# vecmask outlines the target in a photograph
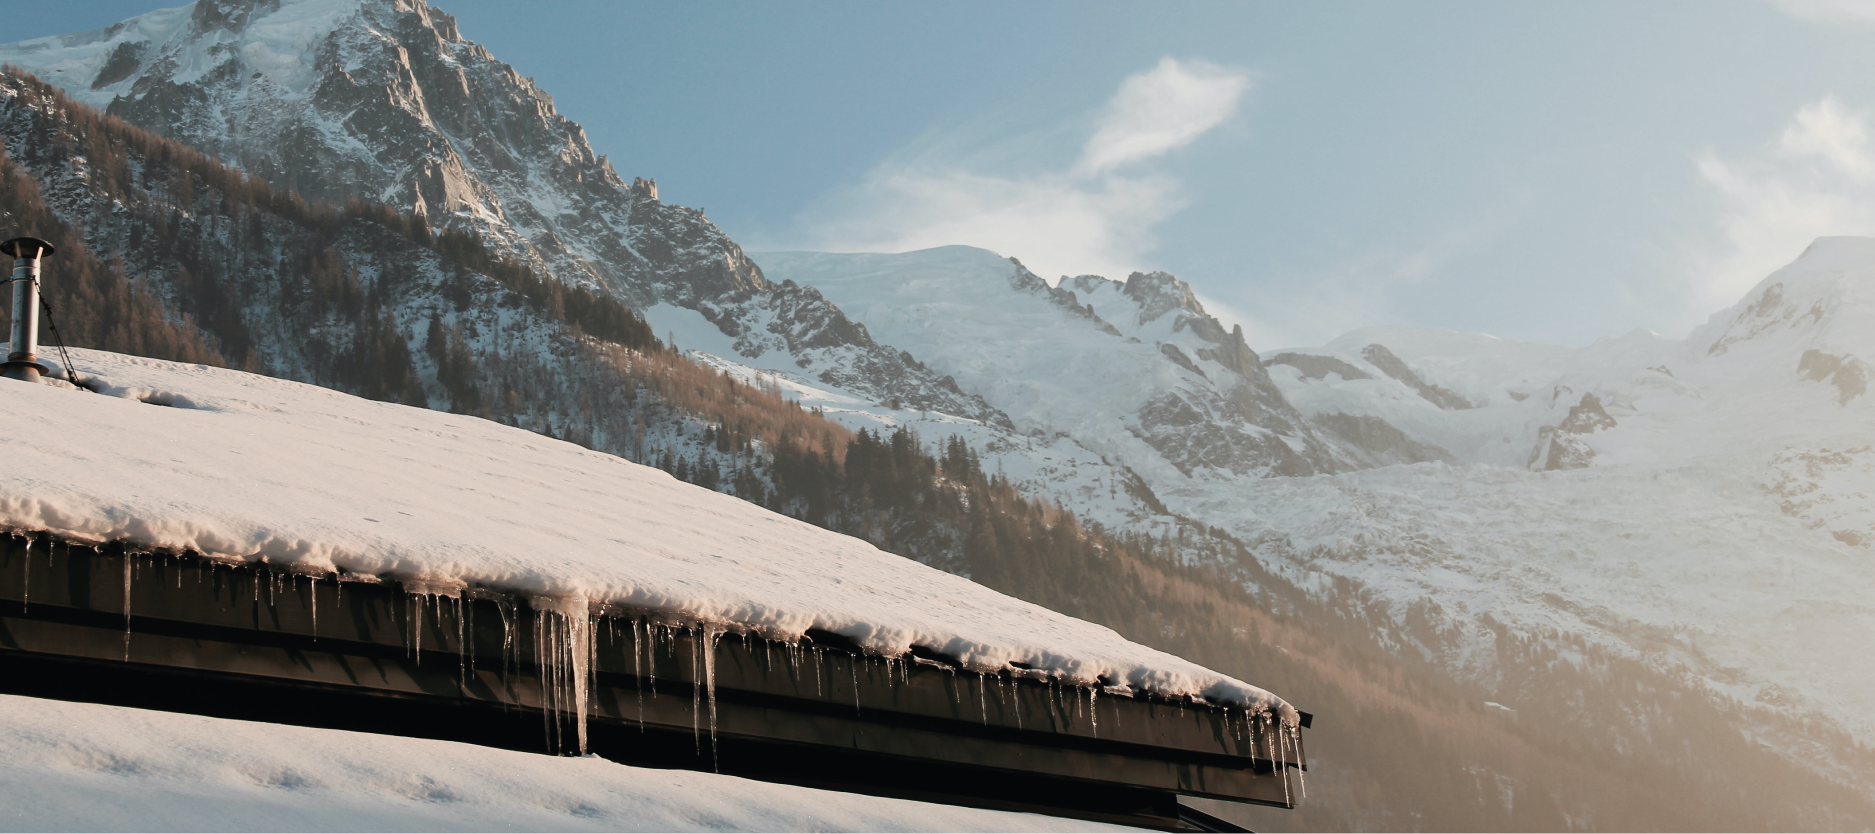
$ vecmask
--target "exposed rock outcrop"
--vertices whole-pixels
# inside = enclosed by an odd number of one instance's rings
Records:
[[[1871,374],[1867,364],[1852,356],[1837,356],[1811,348],[1802,355],[1797,369],[1799,377],[1806,380],[1831,382],[1839,391],[1838,402],[1843,405],[1866,392]]]
[[[1390,377],[1416,390],[1423,398],[1444,410],[1458,410],[1474,408],[1473,404],[1457,393],[1424,380],[1384,345],[1371,344],[1362,349],[1362,355],[1364,359]]]
[[[1335,374],[1346,380],[1372,379],[1372,375],[1345,361],[1334,357],[1293,352],[1283,352],[1275,355],[1263,362],[1265,366],[1280,364],[1294,367],[1300,370],[1304,379],[1313,380],[1323,379],[1329,374]]]
[[[1584,393],[1581,399],[1558,425],[1541,429],[1530,459],[1529,468],[1540,471],[1549,471],[1585,468],[1593,463],[1595,451],[1581,437],[1617,425],[1616,420],[1606,412],[1599,399],[1594,393]]]
[[[1381,418],[1370,415],[1353,415],[1337,412],[1317,415],[1311,419],[1312,423],[1349,448],[1362,466],[1384,466],[1393,464],[1450,461],[1453,457],[1444,449],[1414,440],[1398,428]]]

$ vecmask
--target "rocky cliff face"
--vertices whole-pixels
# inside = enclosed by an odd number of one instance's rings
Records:
[[[435,228],[467,229],[567,284],[601,289],[643,309],[663,304],[699,312],[750,352],[787,349],[827,381],[874,400],[895,399],[992,423],[1001,415],[896,350],[879,344],[838,309],[805,287],[776,285],[698,210],[663,203],[652,180],[625,181],[588,143],[583,129],[557,112],[551,96],[479,45],[462,37],[453,18],[416,0],[202,0],[190,6],[151,13],[101,30],[0,46],[0,59],[36,73],[79,100],[154,132],[177,139],[310,199],[336,201],[364,197],[414,208]]]
[[[1603,407],[1599,398],[1593,393],[1585,393],[1558,425],[1541,428],[1528,468],[1539,471],[1551,471],[1583,468],[1591,465],[1595,457],[1595,451],[1583,440],[1583,436],[1616,426],[1617,422]]]

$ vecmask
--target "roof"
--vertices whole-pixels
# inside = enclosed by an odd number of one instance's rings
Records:
[[[362,578],[389,577],[444,593],[471,585],[529,596],[536,606],[564,611],[597,604],[652,611],[776,639],[797,639],[813,628],[843,635],[868,652],[897,657],[919,644],[979,671],[1002,670],[1013,662],[1083,685],[1104,684],[1276,713],[1293,726],[1297,713],[1270,692],[1128,640],[1109,629],[1050,611],[847,537],[681,481],[653,468],[482,419],[370,401],[317,387],[227,370],[84,350],[72,352],[83,382],[104,394],[0,380],[0,407],[15,417],[0,438],[0,526],[89,542],[113,542]]]

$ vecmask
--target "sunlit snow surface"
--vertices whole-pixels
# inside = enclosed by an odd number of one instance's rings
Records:
[[[93,541],[111,540],[319,570],[478,585],[521,593],[557,610],[582,610],[587,601],[666,613],[789,640],[817,627],[844,635],[871,651],[898,656],[916,643],[958,658],[974,670],[1000,669],[1015,660],[1087,685],[1100,678],[1156,692],[1281,711],[1292,724],[1295,712],[1265,691],[1123,638],[1108,629],[1061,615],[732,497],[678,482],[662,471],[484,420],[364,400],[317,387],[231,371],[88,351],[72,352],[83,382],[117,396],[0,380],[0,407],[15,425],[0,441],[0,525]]]
[[[1081,831],[1126,829],[1046,816],[979,810],[778,785],[716,774],[622,766],[595,757],[561,758],[447,742],[239,721],[0,695],[0,828],[17,831],[319,831],[448,831],[452,830],[641,831]]]
[[[151,54],[177,54],[192,63],[177,67],[170,81],[188,83],[220,67],[224,56],[216,52],[177,50],[172,48],[195,36],[191,23],[193,4],[151,12],[104,29],[40,38],[10,45],[14,59],[32,63],[46,79],[68,91],[75,98],[102,111],[118,96],[131,92],[135,76],[120,78],[107,85],[93,84],[120,44],[148,43]],[[302,0],[260,17],[237,33],[222,27],[209,36],[224,49],[238,52],[249,67],[284,94],[294,96],[306,94],[316,77],[313,68],[319,44],[347,15],[355,14],[355,5],[340,0]]]

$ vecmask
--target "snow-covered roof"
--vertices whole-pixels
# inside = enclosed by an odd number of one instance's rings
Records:
[[[521,594],[557,611],[583,610],[589,602],[647,611],[793,640],[816,628],[843,635],[870,651],[895,657],[920,644],[980,670],[1004,669],[1011,660],[1082,685],[1105,681],[1168,696],[1189,695],[1297,719],[1293,709],[1262,689],[1123,638],[1112,630],[1053,612],[844,536],[675,479],[662,471],[486,420],[370,401],[321,388],[233,371],[91,351],[72,352],[83,382],[107,395],[0,379],[0,407],[12,417],[0,440],[0,526],[91,542],[115,541],[315,571],[393,577],[423,588],[485,587]]]

